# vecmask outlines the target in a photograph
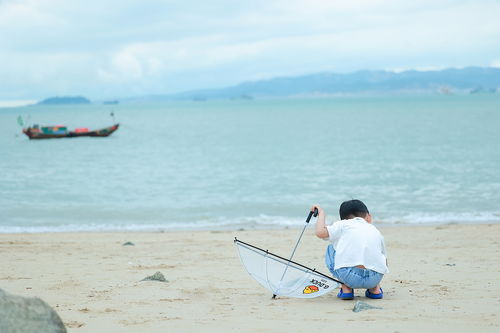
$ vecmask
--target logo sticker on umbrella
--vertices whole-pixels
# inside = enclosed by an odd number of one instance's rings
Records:
[[[309,285],[308,287],[307,285],[303,291],[303,294],[311,294],[319,291],[319,288],[318,287],[313,285]]]

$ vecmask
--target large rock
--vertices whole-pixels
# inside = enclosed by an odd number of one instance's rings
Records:
[[[58,314],[48,305],[42,300],[38,298],[27,298],[10,294],[0,289],[0,333],[7,333],[66,333],[66,329]]]

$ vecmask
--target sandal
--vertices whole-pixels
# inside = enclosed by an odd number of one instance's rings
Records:
[[[350,300],[354,299],[354,290],[353,288],[351,293],[344,293],[341,288],[338,294],[337,293],[337,297],[343,300]]]
[[[382,288],[380,288],[380,292],[379,294],[375,294],[370,292],[369,289],[366,290],[365,295],[367,298],[376,299],[382,299],[383,297],[383,292]]]

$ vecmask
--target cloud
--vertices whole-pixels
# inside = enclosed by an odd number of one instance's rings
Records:
[[[30,0],[22,1],[11,0],[9,1],[4,1],[0,2],[0,28],[14,29],[18,28],[25,29],[52,26],[56,26],[65,22],[61,18],[48,10],[44,10],[44,6],[49,4],[53,6],[59,5],[58,1],[50,0],[43,1]]]
[[[498,32],[500,28],[500,3],[496,1],[429,1],[364,0],[354,1],[287,0],[240,2],[228,1],[165,1],[141,2],[130,0],[115,1],[10,0],[0,2],[0,77],[9,79],[0,83],[0,98],[29,98],[60,92],[86,93],[91,96],[160,93],[234,84],[247,80],[324,71],[346,72],[361,69],[440,68],[453,66],[488,65],[499,55]]]

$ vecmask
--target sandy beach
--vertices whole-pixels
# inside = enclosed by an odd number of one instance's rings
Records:
[[[311,300],[284,298],[271,300],[271,295],[249,276],[240,262],[233,241],[234,237],[267,249],[284,256],[288,256],[299,234],[300,229],[244,231],[219,231],[136,233],[74,233],[0,234],[0,288],[12,294],[41,297],[59,313],[69,332],[211,332],[301,332],[324,331],[422,332],[426,331],[457,332],[500,332],[500,268],[500,225],[461,225],[450,224],[437,226],[378,226],[385,237],[388,250],[390,272],[383,280],[384,300],[371,300],[364,297],[364,290],[357,290],[355,301],[341,301],[336,298],[336,291]],[[313,228],[308,228],[294,259],[328,274],[323,262],[323,252],[327,243],[314,237]],[[357,299],[383,308],[354,313],[352,307]],[[158,271],[162,272],[169,282],[139,281]],[[136,246],[122,246],[127,241],[133,242]]]

